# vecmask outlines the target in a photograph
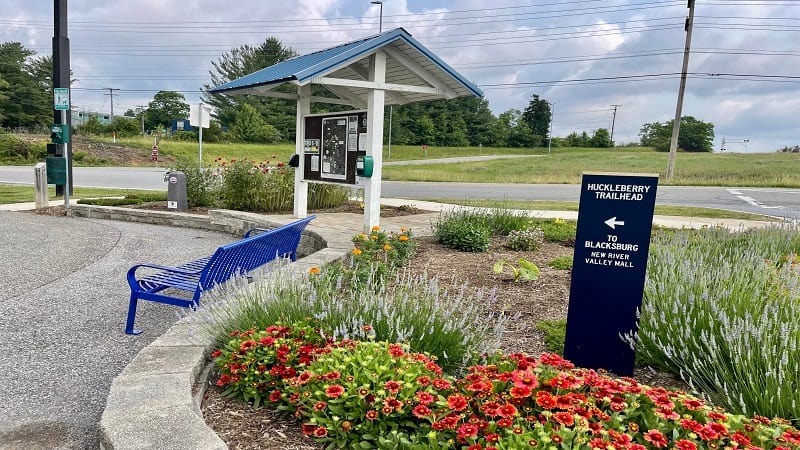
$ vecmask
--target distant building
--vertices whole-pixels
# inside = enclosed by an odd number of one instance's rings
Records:
[[[89,111],[71,109],[71,117],[73,126],[79,126],[84,124],[88,121],[90,117],[96,117],[99,123],[103,125],[107,125],[111,123],[111,119],[109,114],[100,113]]]
[[[196,131],[194,127],[190,125],[189,119],[173,119],[170,123],[170,129],[172,133],[180,131]]]

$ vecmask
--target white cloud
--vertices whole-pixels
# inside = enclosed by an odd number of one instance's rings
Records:
[[[667,7],[622,0],[523,6],[516,0],[445,0],[435,3],[419,0],[383,0],[384,31],[402,25],[431,50],[483,88],[496,115],[510,108],[524,109],[533,92],[556,104],[555,135],[610,126],[610,104],[618,104],[615,140],[635,140],[642,123],[670,120],[674,114],[679,79],[674,75],[658,80],[599,80],[589,84],[527,85],[493,88],[489,85],[680,72],[684,39],[683,21],[687,11],[685,1],[675,1]],[[380,6],[365,0],[288,0],[283,2],[190,0],[180,3],[151,0],[69,1],[73,72],[80,88],[120,88],[115,112],[149,102],[154,92],[136,91],[165,89],[193,91],[208,82],[208,68],[223,52],[247,43],[256,45],[273,35],[302,54],[377,33]],[[750,4],[731,6],[698,4],[689,71],[706,74],[762,74],[793,75],[799,57],[794,49],[798,31],[786,31],[799,11],[791,6]],[[732,80],[730,76],[690,76],[683,112],[716,124],[718,137],[736,134],[751,139],[750,149],[774,150],[777,143],[797,145],[800,135],[797,123],[800,83]],[[17,0],[0,0],[0,41],[17,40],[42,54],[49,53],[52,34],[52,3]],[[72,101],[87,108],[108,108],[107,90],[75,90]],[[765,56],[765,51],[787,51],[791,53]],[[186,94],[193,102],[197,95]]]

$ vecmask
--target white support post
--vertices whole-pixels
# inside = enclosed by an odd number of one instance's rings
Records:
[[[295,168],[294,199],[294,208],[293,210],[295,218],[306,218],[308,206],[308,183],[303,180],[304,166],[304,152],[305,128],[304,119],[307,114],[310,114],[310,108],[311,90],[309,84],[304,86],[298,86],[298,96],[296,106],[296,148],[295,152],[299,157],[299,166]]]
[[[374,165],[372,177],[366,179],[365,186],[364,231],[369,232],[373,226],[379,226],[382,170],[382,156],[385,90],[381,89],[370,89],[368,94],[367,117],[367,148],[366,155],[372,157]],[[386,63],[386,55],[383,51],[379,51],[370,57],[370,66],[369,81],[381,86],[385,83]]]

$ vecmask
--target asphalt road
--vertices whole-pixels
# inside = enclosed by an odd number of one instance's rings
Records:
[[[46,216],[30,213],[0,212],[0,331],[0,449],[78,449],[99,448],[98,425],[112,380],[140,350],[168,329],[176,320],[176,307],[140,301],[136,325],[145,332],[137,337],[124,334],[124,324],[130,292],[124,275],[133,264],[144,262],[175,265],[212,253],[218,246],[234,241],[234,236],[193,229],[135,223]]]
[[[783,218],[800,219],[800,189],[659,186],[656,204],[715,208],[769,215]],[[466,199],[470,198],[577,201],[579,197],[579,185],[497,184],[465,183],[401,182],[386,182],[382,184],[382,196],[388,198],[433,199],[439,198]],[[167,190],[163,178],[165,168],[76,167],[74,171],[74,186],[112,187],[128,189]],[[29,166],[0,166],[0,183],[33,184],[33,168]]]

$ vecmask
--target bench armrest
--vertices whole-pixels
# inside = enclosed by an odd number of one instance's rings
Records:
[[[203,270],[190,270],[180,269],[175,267],[165,266],[153,264],[138,264],[130,268],[127,274],[128,283],[132,286],[136,286],[136,279],[135,272],[140,268],[150,268],[175,273],[187,275],[196,275],[200,274]]]
[[[260,228],[256,227],[249,230],[245,233],[244,238],[248,238],[252,236],[250,235],[255,232],[267,232],[275,230],[273,229]]]

